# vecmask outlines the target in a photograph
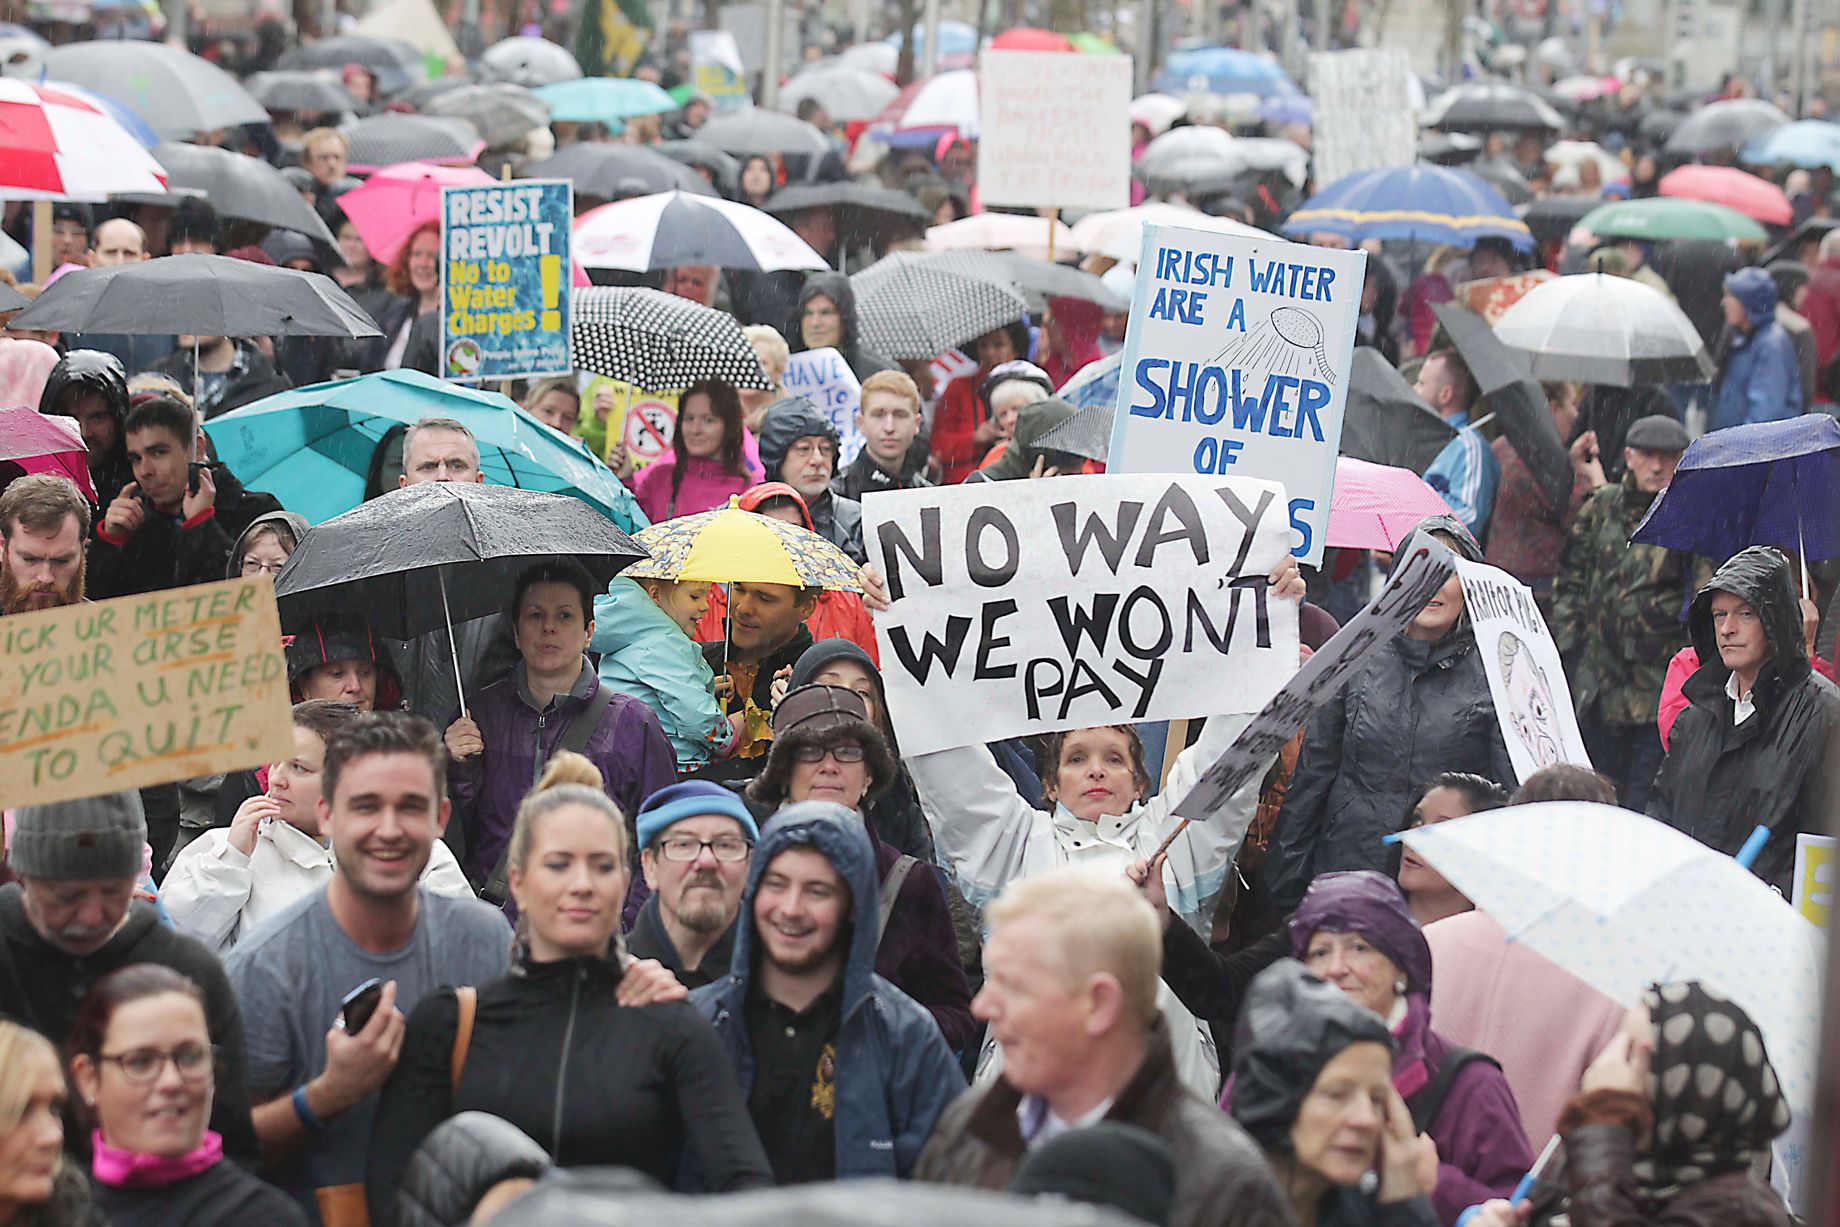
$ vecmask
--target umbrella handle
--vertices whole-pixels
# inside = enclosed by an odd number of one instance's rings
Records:
[[[461,716],[470,720],[459,663],[457,647],[445,581],[445,567],[436,567],[437,575],[450,646],[450,657],[453,665]]]
[[[1736,854],[1734,858],[1738,865],[1749,870],[1767,843],[1772,832],[1769,826],[1760,824],[1753,831]]]

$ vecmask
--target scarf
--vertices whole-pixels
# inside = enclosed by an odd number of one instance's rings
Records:
[[[127,1189],[162,1189],[203,1174],[223,1159],[222,1139],[217,1132],[206,1130],[199,1145],[189,1153],[174,1157],[159,1156],[120,1149],[107,1143],[99,1129],[92,1134],[92,1172],[96,1181],[106,1186]]]

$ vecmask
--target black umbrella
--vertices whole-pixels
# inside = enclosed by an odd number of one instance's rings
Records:
[[[523,177],[535,179],[566,179],[573,183],[577,194],[609,200],[679,190],[705,196],[717,195],[713,187],[689,167],[644,146],[595,142],[575,142],[561,148],[553,155],[524,167]]]
[[[1788,122],[1788,116],[1771,104],[1758,99],[1732,99],[1709,104],[1687,116],[1668,137],[1665,149],[1670,154],[1683,157],[1692,157],[1715,150],[1740,149]]]
[[[756,352],[735,317],[671,294],[644,288],[594,287],[575,291],[571,326],[576,364],[602,375],[648,389],[680,389],[704,379],[721,379],[738,388],[769,390],[774,386],[762,371]]]
[[[1538,243],[1563,242],[1583,218],[1603,203],[1601,199],[1594,197],[1571,197],[1560,196],[1543,198],[1529,202],[1517,211]]]
[[[1353,353],[1339,454],[1379,464],[1407,468],[1421,476],[1457,432],[1427,405],[1378,350],[1361,345]]]
[[[0,312],[8,312],[18,310],[30,305],[33,300],[25,296],[11,286],[0,282]]]
[[[13,323],[13,327],[77,333],[95,332],[139,335],[375,337],[381,335],[375,323],[336,283],[324,275],[264,265],[227,256],[192,254],[163,257],[131,264],[75,271],[53,282]]]
[[[1027,316],[1027,299],[1003,277],[992,279],[987,266],[974,258],[979,252],[896,252],[850,278],[857,297],[857,317],[865,346],[890,358],[928,359]]]
[[[1129,300],[1110,289],[1100,277],[1069,265],[1053,263],[1014,252],[994,252],[990,256],[1006,269],[1010,282],[1023,290],[1033,309],[1046,305],[1046,300],[1057,298],[1073,299],[1095,303],[1108,311],[1120,312],[1129,310]]]
[[[1638,141],[1643,147],[1658,148],[1664,145],[1687,117],[1682,111],[1664,109],[1650,112],[1642,117],[1637,126]]]
[[[741,164],[739,160],[710,144],[694,139],[662,141],[652,148],[673,160],[691,168],[705,167],[713,174],[715,183],[725,189],[732,189],[738,180]]]
[[[762,206],[765,212],[785,220],[803,210],[823,207],[832,209],[837,233],[845,251],[868,245],[880,250],[896,237],[916,236],[931,222],[931,215],[914,197],[903,191],[865,186],[846,181],[829,183],[797,184],[779,189]]]
[[[562,555],[580,560],[601,588],[625,567],[648,556],[646,550],[594,508],[577,498],[480,483],[423,482],[387,493],[308,530],[276,581],[276,594],[286,626],[297,626],[316,613],[362,611],[374,635],[411,640],[438,628],[455,625],[504,609],[517,575],[536,557]]]
[[[1553,107],[1527,89],[1496,82],[1459,85],[1433,99],[1423,118],[1424,127],[1451,131],[1528,130],[1562,131],[1565,126],[1564,120]]]
[[[507,83],[469,84],[442,92],[427,100],[420,109],[424,115],[461,119],[470,122],[491,149],[507,148],[522,140],[533,130],[547,126],[550,121],[550,105],[523,86]]]
[[[1757,263],[1763,268],[1780,259],[1795,259],[1797,249],[1805,242],[1818,241],[1828,233],[1840,227],[1840,219],[1830,218],[1809,218],[1796,227],[1789,235],[1765,251]]]
[[[1481,138],[1463,132],[1427,132],[1418,141],[1417,152],[1420,160],[1439,165],[1461,165],[1476,159],[1484,145]]]
[[[831,141],[816,126],[792,116],[756,108],[745,108],[712,117],[698,131],[698,139],[736,157],[782,153],[819,156],[832,151]]]
[[[298,44],[283,55],[276,63],[276,68],[300,70],[321,69],[342,70],[347,64],[356,63],[370,70],[377,80],[379,91],[386,94],[398,92],[421,80],[426,74],[426,67],[421,53],[410,43],[400,40],[361,35],[341,35]]]
[[[270,112],[292,112],[308,114],[339,114],[350,112],[355,105],[355,100],[337,80],[330,79],[316,71],[292,70],[274,70],[253,74],[244,84],[252,96]]]
[[[426,161],[450,165],[470,163],[476,158],[484,142],[471,123],[462,119],[387,112],[360,120],[345,131],[349,144],[348,157],[350,168],[355,171],[378,168],[413,161]]]
[[[1445,303],[1433,307],[1439,323],[1476,381],[1486,405],[1498,418],[1511,446],[1520,455],[1551,507],[1564,507],[1568,503],[1574,478],[1568,453],[1557,432],[1543,389],[1532,377],[1528,356],[1503,345],[1483,318],[1459,304]]]
[[[50,79],[77,85],[121,101],[122,105],[142,118],[162,139],[185,139],[197,133],[268,121],[267,112],[231,75],[218,66],[184,50],[159,43],[120,39],[104,39],[66,44],[48,50],[43,60]]]
[[[1511,163],[1500,159],[1486,159],[1471,163],[1465,168],[1496,187],[1511,206],[1525,204],[1534,200],[1534,193],[1530,184]]]
[[[221,216],[251,221],[296,232],[332,247],[336,241],[324,222],[278,169],[261,160],[221,148],[166,141],[154,149],[153,155],[168,172],[169,187],[202,193]]]

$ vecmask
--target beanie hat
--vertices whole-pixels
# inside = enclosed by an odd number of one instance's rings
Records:
[[[1723,289],[1740,303],[1752,324],[1760,324],[1773,318],[1778,299],[1777,284],[1769,273],[1761,268],[1750,266],[1738,270],[1726,276],[1723,283]]]
[[[8,864],[20,877],[59,880],[91,880],[132,877],[139,873],[148,832],[139,792],[127,791],[17,809],[8,849]]]
[[[1067,1131],[1028,1153],[1012,1177],[1008,1191],[1022,1195],[1058,1195],[1074,1201],[1113,1208],[1138,1220],[1162,1227],[1169,1225],[1174,1197],[1175,1171],[1173,1151],[1161,1138],[1142,1127],[1110,1121]]]
[[[636,820],[637,839],[640,849],[648,848],[665,829],[683,819],[708,815],[728,816],[739,823],[750,842],[757,842],[759,837],[758,823],[741,798],[728,789],[709,781],[691,780],[661,788],[648,797],[639,810]]]

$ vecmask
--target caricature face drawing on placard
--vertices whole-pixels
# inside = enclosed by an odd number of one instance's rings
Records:
[[[1503,633],[1496,646],[1508,705],[1505,722],[1541,769],[1562,762],[1561,741],[1554,696],[1545,672],[1534,660],[1527,643],[1512,633]]]

